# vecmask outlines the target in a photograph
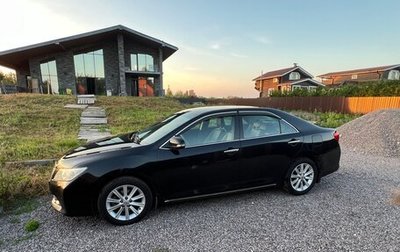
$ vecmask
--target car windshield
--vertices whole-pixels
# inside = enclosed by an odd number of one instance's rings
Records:
[[[131,138],[135,143],[147,145],[147,144],[151,144],[159,140],[167,134],[179,127],[190,119],[192,117],[186,112],[177,113],[172,115],[166,119],[147,128],[138,132],[134,133]]]

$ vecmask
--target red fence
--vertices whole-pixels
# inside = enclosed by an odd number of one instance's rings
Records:
[[[288,110],[320,111],[325,112],[330,111],[344,113],[358,113],[365,114],[379,109],[396,108],[400,109],[400,97],[345,97],[323,96],[316,97],[310,96],[305,97],[278,97],[256,98],[246,98],[224,99],[209,100],[208,103],[219,104],[244,105],[278,108]]]

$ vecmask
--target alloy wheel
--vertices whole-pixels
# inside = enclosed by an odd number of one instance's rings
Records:
[[[146,199],[145,195],[142,190],[138,187],[133,185],[125,184],[119,186],[112,190],[110,192],[107,196],[106,201],[106,209],[109,215],[113,218],[120,221],[127,221],[135,219],[144,209],[146,204]]]
[[[313,183],[314,177],[314,170],[312,166],[310,164],[306,163],[299,163],[293,170],[290,176],[290,182],[291,186],[295,191],[300,192],[306,191]]]

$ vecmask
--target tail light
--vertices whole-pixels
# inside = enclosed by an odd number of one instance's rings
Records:
[[[336,141],[339,141],[340,137],[340,134],[336,131],[334,131],[333,136]]]

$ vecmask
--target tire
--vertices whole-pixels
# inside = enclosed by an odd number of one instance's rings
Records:
[[[100,216],[107,221],[116,225],[128,225],[140,221],[152,207],[153,203],[153,199],[151,191],[147,184],[139,179],[132,177],[121,177],[111,181],[111,182],[104,186],[99,195],[97,205]]]
[[[302,195],[307,193],[311,190],[315,183],[317,179],[317,167],[315,163],[311,160],[307,158],[298,159],[291,163],[290,167],[288,170],[287,175],[284,182],[284,188],[290,193],[294,195]]]

